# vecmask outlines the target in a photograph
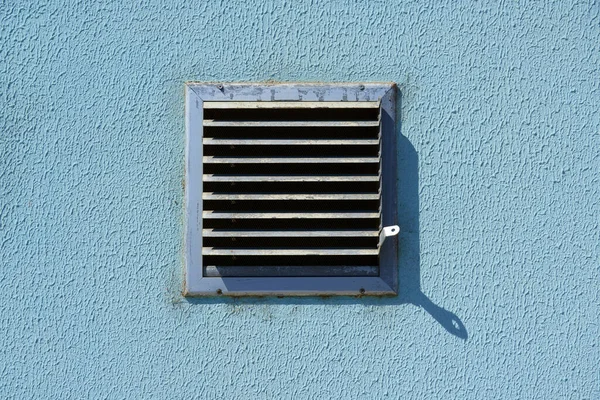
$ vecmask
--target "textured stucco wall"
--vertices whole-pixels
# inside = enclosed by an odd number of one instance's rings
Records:
[[[0,13],[0,398],[35,398],[287,398],[507,398],[600,398],[600,5],[589,2],[499,2],[461,2],[331,1],[244,1],[40,2],[3,0]],[[183,84],[186,80],[396,81],[402,91],[400,168],[401,296],[396,299],[335,299],[189,300],[182,298],[182,189],[184,141]]]

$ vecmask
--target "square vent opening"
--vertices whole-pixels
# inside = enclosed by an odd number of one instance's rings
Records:
[[[396,293],[397,272],[395,236],[399,229],[395,225],[395,86],[370,84],[346,86],[309,85],[187,84],[186,206],[186,293],[190,295],[310,295],[337,294],[376,295]]]

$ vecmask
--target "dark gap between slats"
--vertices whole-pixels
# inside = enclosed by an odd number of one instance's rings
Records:
[[[293,109],[288,108],[284,109],[204,109],[204,119],[225,120],[266,121],[341,121],[364,120],[378,120],[379,109],[374,108],[346,108],[342,109],[330,108],[303,108]]]
[[[244,248],[343,248],[377,248],[378,242],[378,237],[237,237],[234,236],[230,237],[205,237],[203,240],[203,247]]]
[[[297,265],[327,266],[328,265],[352,265],[356,266],[365,265],[378,265],[378,257],[376,256],[279,256],[209,256],[205,255],[203,258],[203,265],[225,265],[242,266],[256,266],[267,265],[274,266]]]
[[[367,193],[378,193],[379,187],[379,182],[203,182],[203,192],[233,193],[308,193],[330,193],[335,192],[346,193],[356,193],[360,192]]]
[[[255,266],[251,268],[247,266],[204,266],[204,276],[211,277],[313,277],[356,276],[379,276],[379,266],[313,266],[303,265],[301,266]]]
[[[208,138],[231,139],[378,139],[379,127],[242,127],[207,127],[202,128],[204,129],[203,137]]]
[[[355,210],[360,210],[366,212],[377,212],[379,208],[379,200],[320,200],[316,201],[310,200],[237,200],[233,201],[227,200],[204,200],[203,210],[226,211],[232,212],[237,211],[276,212],[302,212],[306,211],[319,212],[320,210],[329,212]]]
[[[379,230],[379,218],[365,219],[282,219],[238,219],[234,220],[226,219],[203,219],[203,229],[236,229],[259,230],[286,229],[284,230],[320,230],[324,229],[333,230],[353,229],[358,230]]]
[[[310,155],[310,157],[378,157],[379,145],[278,145],[204,145],[204,156],[237,157],[306,157]]]
[[[375,163],[371,163],[317,164],[289,164],[204,164],[204,174],[246,175],[344,175],[378,175],[379,165]]]

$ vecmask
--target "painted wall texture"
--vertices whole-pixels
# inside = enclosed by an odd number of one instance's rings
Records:
[[[600,387],[600,5],[593,2],[475,2],[315,1],[273,2],[256,0],[104,2],[3,0],[0,13],[0,398],[184,398],[295,399],[322,398],[599,399]],[[401,91],[399,168],[401,296],[391,299],[219,299],[189,300],[182,297],[184,82],[189,81],[396,81]]]

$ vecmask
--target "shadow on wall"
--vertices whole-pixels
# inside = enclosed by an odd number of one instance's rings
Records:
[[[421,308],[431,315],[446,331],[464,340],[468,339],[468,333],[464,325],[457,315],[437,305],[422,292],[420,281],[420,261],[419,192],[418,155],[414,147],[406,137],[402,136],[401,129],[398,129],[398,224],[401,229],[399,237],[399,295],[395,297],[386,297],[382,298],[372,297],[335,297],[327,298],[313,297],[263,298],[225,298],[221,297],[207,298],[185,298],[187,302],[193,304],[227,303],[240,304],[330,304],[334,305],[353,304],[361,304],[369,306],[411,304]],[[399,100],[401,100],[401,95],[399,91]],[[401,121],[401,117],[396,120]]]
[[[427,312],[445,329],[450,333],[465,340],[469,337],[467,331],[461,320],[453,313],[437,305],[425,295],[421,289],[420,278],[420,245],[419,210],[418,154],[408,139],[400,134],[398,138],[398,149],[399,153],[398,166],[399,191],[398,196],[398,223],[401,228],[399,240],[399,296],[389,303],[410,304],[423,308]]]

